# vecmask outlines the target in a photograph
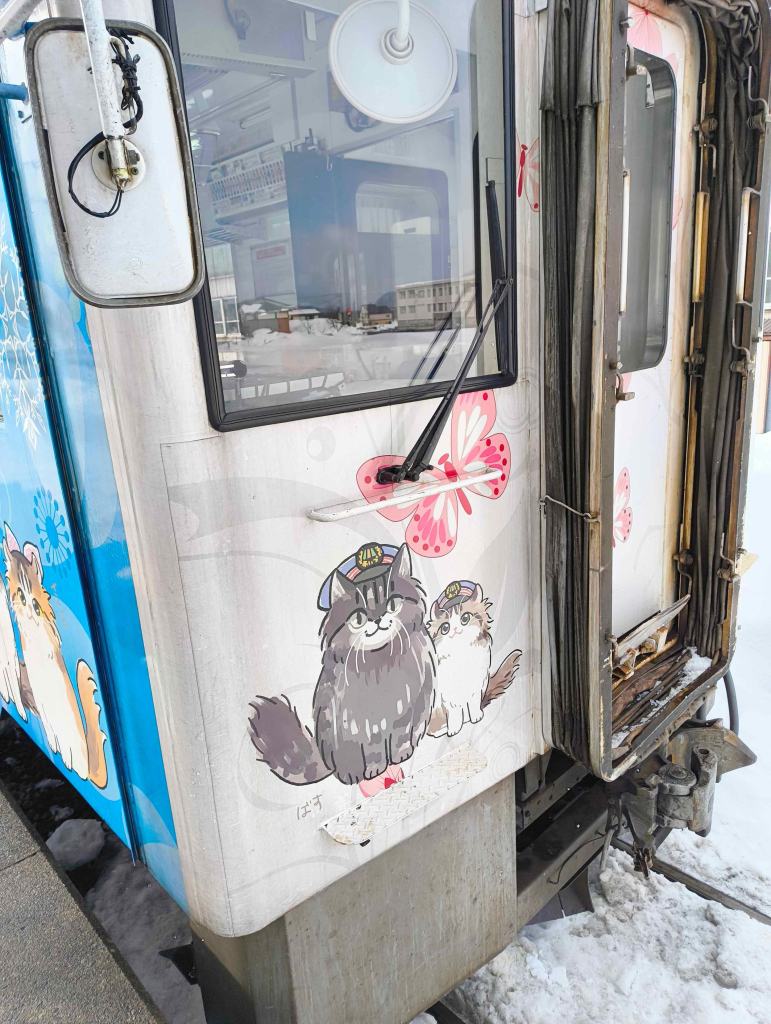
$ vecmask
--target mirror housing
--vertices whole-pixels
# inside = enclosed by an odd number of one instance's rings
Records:
[[[72,291],[86,303],[102,307],[130,307],[181,302],[193,297],[203,284],[205,264],[192,161],[183,102],[170,49],[160,36],[147,26],[124,21],[106,21],[107,28],[121,30],[133,39],[130,52],[139,59],[136,71],[145,113],[130,138],[131,157],[142,165],[136,181],[126,188],[114,216],[93,216],[75,204],[67,178],[75,155],[102,130],[83,22],[69,19],[45,19],[29,29],[25,45],[29,92],[46,190],[65,276]],[[108,159],[104,142],[81,158],[72,177],[72,189],[90,210],[104,213],[112,207],[118,190],[97,161]],[[123,82],[120,70],[115,69],[119,93]]]

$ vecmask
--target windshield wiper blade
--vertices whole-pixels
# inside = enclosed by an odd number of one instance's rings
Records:
[[[376,478],[379,484],[397,484],[407,480],[416,483],[422,473],[433,468],[430,460],[449,417],[456,399],[465,382],[483,341],[502,304],[512,290],[513,278],[506,276],[501,229],[494,180],[486,184],[486,200],[490,249],[491,274],[494,282],[491,293],[468,351],[455,378],[414,446],[402,464],[379,468]]]

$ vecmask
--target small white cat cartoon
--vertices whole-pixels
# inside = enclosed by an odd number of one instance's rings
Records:
[[[491,618],[489,612],[492,603],[485,599],[481,586],[470,581],[462,580],[450,583],[432,607],[428,628],[437,652],[437,675],[435,689],[434,709],[429,723],[428,734],[435,737],[456,735],[466,723],[478,723],[482,718],[486,707],[505,692],[518,670],[522,652],[517,649],[506,657],[495,673],[491,675],[492,653]]]

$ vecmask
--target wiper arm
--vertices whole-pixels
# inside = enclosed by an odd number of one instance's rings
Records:
[[[413,385],[419,378],[424,367],[429,360],[434,349],[442,335],[450,325],[459,301],[459,298],[453,307],[446,315],[430,345],[420,360],[410,380],[410,385]],[[452,334],[453,340],[457,333],[457,328]]]
[[[486,199],[490,248],[491,271],[494,282],[490,297],[478,325],[470,347],[454,380],[412,449],[402,464],[380,468],[376,476],[378,484],[398,484],[406,480],[413,482],[418,481],[422,473],[433,468],[430,461],[457,397],[465,382],[483,341],[499,309],[511,290],[514,282],[512,277],[506,277],[500,222],[494,180],[486,184]]]

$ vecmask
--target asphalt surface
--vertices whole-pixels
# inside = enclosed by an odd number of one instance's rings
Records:
[[[163,1024],[163,1018],[99,925],[86,908],[80,896],[0,782],[0,1022],[10,1024]]]

